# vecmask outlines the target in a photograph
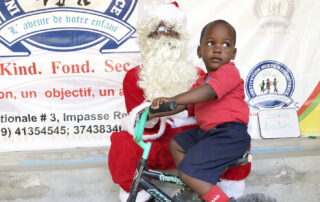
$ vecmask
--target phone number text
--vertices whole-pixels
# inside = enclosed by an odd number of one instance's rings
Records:
[[[101,134],[115,132],[121,131],[121,126],[119,125],[77,125],[75,126],[69,126],[71,127],[63,126],[53,126],[31,127],[16,127],[18,128],[2,127],[0,128],[0,132],[1,136],[5,136],[10,138],[13,135],[20,135],[18,136],[25,135],[33,136],[42,135],[70,135],[75,134],[73,135],[90,134]]]

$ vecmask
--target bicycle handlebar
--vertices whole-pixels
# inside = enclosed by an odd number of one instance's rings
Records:
[[[176,108],[177,110],[177,103],[174,101],[170,101],[172,102],[167,102],[160,104],[158,109],[152,109],[150,106],[149,109],[150,113],[157,113],[161,112],[174,111]]]
[[[160,104],[158,109],[155,110],[150,107],[145,110],[140,114],[139,113],[136,120],[136,124],[133,138],[136,143],[144,150],[142,157],[142,158],[147,159],[151,148],[151,142],[149,142],[145,143],[142,139],[142,137],[147,119],[150,112],[153,113],[164,112],[176,110],[177,106],[176,102],[172,101],[173,102],[168,102]]]

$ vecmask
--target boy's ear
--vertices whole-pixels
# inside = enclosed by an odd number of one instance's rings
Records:
[[[197,49],[197,54],[200,59],[202,57],[201,53],[201,49],[200,44]]]
[[[234,60],[236,56],[237,50],[237,48],[234,48],[233,53],[232,60]]]

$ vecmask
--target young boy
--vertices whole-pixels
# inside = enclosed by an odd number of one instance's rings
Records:
[[[165,112],[150,114],[150,119],[156,116],[164,116],[176,113],[188,108],[190,114],[194,115],[198,123],[199,127],[181,133],[175,136],[169,144],[169,148],[178,169],[178,173],[182,181],[202,197],[206,201],[222,202],[231,200],[216,184],[220,177],[227,167],[238,159],[249,149],[250,145],[251,139],[247,131],[247,126],[249,118],[249,108],[245,100],[244,87],[244,82],[241,78],[239,72],[234,63],[229,61],[235,58],[237,49],[235,48],[236,38],[236,33],[234,28],[227,22],[223,20],[216,20],[206,25],[202,31],[199,45],[197,51],[198,56],[203,60],[207,70],[207,74],[199,78],[191,90],[170,98],[157,98],[153,100],[151,107],[156,110],[163,102],[175,101],[178,105],[177,111],[169,112]]]

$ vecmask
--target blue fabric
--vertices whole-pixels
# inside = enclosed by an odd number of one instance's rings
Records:
[[[178,167],[179,170],[192,177],[214,184],[216,184],[226,167],[234,162],[241,157],[250,147],[251,138],[247,131],[247,126],[244,124],[236,122],[229,122],[217,126],[216,128],[206,131],[204,131],[198,127],[180,133],[173,138],[183,149],[186,153],[185,157],[180,163]]]

